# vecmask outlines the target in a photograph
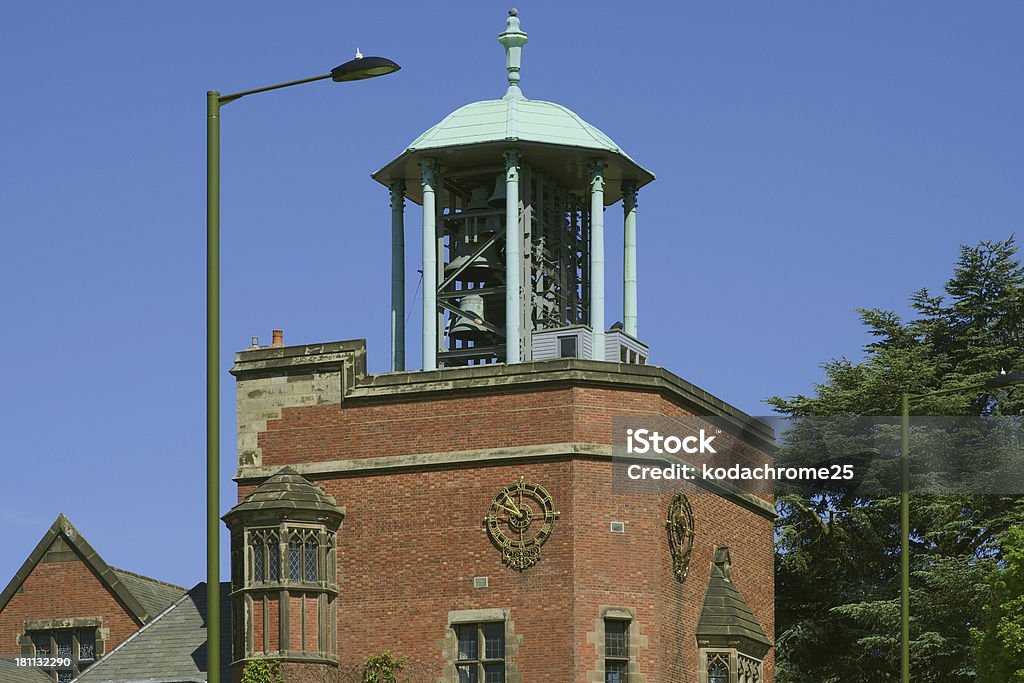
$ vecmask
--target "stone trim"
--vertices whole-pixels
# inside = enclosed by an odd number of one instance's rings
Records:
[[[649,683],[646,674],[640,672],[638,660],[641,651],[649,646],[649,637],[641,632],[641,624],[636,618],[637,609],[631,607],[599,605],[598,616],[594,621],[594,630],[587,632],[586,640],[594,646],[594,668],[587,673],[586,683],[605,683],[605,620],[629,621],[629,628],[627,634],[627,648],[629,657],[628,672],[629,683]]]
[[[231,372],[240,382],[251,379],[340,372],[342,400],[374,399],[476,389],[493,390],[500,387],[531,386],[554,383],[654,390],[687,406],[698,414],[733,418],[758,448],[775,449],[774,433],[770,427],[753,420],[740,410],[661,367],[650,365],[635,365],[577,359],[557,359],[510,364],[492,364],[425,371],[413,371],[367,374],[365,339],[317,344],[253,349],[237,352]]]
[[[502,464],[548,458],[582,457],[609,461],[613,456],[613,447],[608,445],[570,442],[566,443],[441,452],[407,455],[293,464],[288,466],[304,477],[320,478],[353,473],[371,473],[414,468],[448,467],[463,464],[478,466],[482,463]],[[776,516],[774,505],[756,496],[741,491],[726,482],[695,480],[692,483],[766,519],[774,520]],[[277,473],[280,467],[240,467],[234,478],[239,485],[257,483]]]
[[[444,637],[435,642],[441,653],[443,664],[442,675],[437,679],[437,683],[457,683],[458,679],[456,664],[458,656],[458,638],[454,627],[461,624],[473,624],[503,622],[505,626],[504,638],[505,642],[505,683],[524,683],[523,675],[517,671],[516,659],[523,636],[515,634],[515,623],[511,618],[511,610],[507,608],[481,608],[477,609],[450,611]]]

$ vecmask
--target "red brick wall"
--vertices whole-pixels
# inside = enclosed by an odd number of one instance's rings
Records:
[[[92,572],[84,562],[77,560],[65,562],[39,563],[25,580],[21,592],[15,594],[0,614],[0,655],[20,657],[21,651],[17,638],[23,633],[25,620],[40,620],[98,617],[104,619],[101,628],[109,629],[109,637],[104,643],[107,652],[140,627]]]
[[[318,481],[348,512],[338,536],[338,649],[343,665],[360,663],[385,649],[410,660],[440,663],[449,610],[507,607],[521,643],[514,662],[527,683],[583,681],[598,663],[595,645],[586,641],[604,605],[632,608],[647,643],[637,660],[649,683],[696,679],[697,654],[695,628],[707,586],[714,546],[730,546],[734,581],[770,638],[773,634],[773,543],[771,522],[709,493],[691,492],[697,534],[688,579],[681,585],[673,576],[664,523],[670,495],[613,494],[608,460],[564,458],[544,461],[324,478]],[[597,387],[560,387],[453,394],[424,399],[401,398],[285,409],[260,437],[264,466],[564,442],[611,444],[612,417],[631,415],[687,415],[687,411],[654,392]],[[543,550],[540,564],[521,573],[506,568],[484,530],[483,517],[495,492],[523,475],[547,488],[562,515]],[[610,521],[625,521],[626,534],[610,534]],[[489,576],[489,589],[473,589],[474,576]],[[771,655],[766,661],[767,681],[771,681]],[[241,486],[240,498],[253,490]]]

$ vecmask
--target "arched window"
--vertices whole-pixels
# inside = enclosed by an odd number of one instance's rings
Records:
[[[250,536],[249,546],[252,559],[251,568],[250,583],[280,582],[280,552],[277,532],[271,529],[254,529],[249,532]]]
[[[708,655],[707,679],[708,683],[729,683],[729,668],[727,655],[718,653]]]
[[[305,582],[316,582],[318,579],[318,544],[315,538],[311,536],[306,538],[304,543],[303,572]]]
[[[318,581],[320,576],[318,558],[319,554],[318,529],[293,529],[289,531],[288,554],[288,580],[314,583]]]

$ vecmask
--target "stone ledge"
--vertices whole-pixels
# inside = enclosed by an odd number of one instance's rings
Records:
[[[578,457],[611,461],[614,447],[608,445],[572,442],[568,443],[521,446],[460,451],[449,451],[408,455],[289,464],[290,469],[305,477],[326,477],[351,474],[373,475],[393,470],[446,467],[470,464],[474,465],[519,462],[541,459]],[[727,483],[699,479],[690,482],[712,493],[719,495],[740,507],[767,519],[774,520],[777,514],[772,504],[754,495],[746,493]],[[240,467],[233,479],[240,485],[260,483],[279,472],[281,467],[274,466]]]

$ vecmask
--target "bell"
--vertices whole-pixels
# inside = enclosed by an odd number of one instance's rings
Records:
[[[498,208],[496,207],[504,206],[506,199],[506,180],[504,175],[498,175],[496,179],[495,187],[493,192],[487,200],[491,207]]]
[[[469,202],[463,210],[466,211],[490,209],[489,200],[487,193],[487,189],[484,187],[477,187],[472,190],[471,196]]]
[[[457,256],[445,266],[444,273],[445,280],[449,278],[465,264],[469,264],[456,276],[456,281],[490,284],[496,284],[503,281],[504,264],[498,252],[497,245],[493,245],[474,259],[470,260],[472,254],[465,254]],[[475,249],[475,245],[469,245]]]
[[[466,314],[458,316],[449,333],[450,339],[459,341],[479,343],[493,340],[493,334],[482,326],[484,319],[484,297],[476,294],[467,294],[460,299],[460,309]]]

